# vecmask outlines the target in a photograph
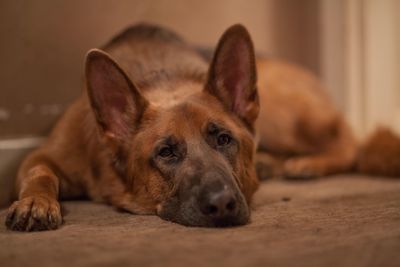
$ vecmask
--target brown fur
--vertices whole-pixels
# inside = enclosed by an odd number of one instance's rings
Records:
[[[106,53],[96,50],[88,53],[86,69],[87,87],[61,118],[45,144],[27,157],[20,168],[16,182],[18,200],[10,206],[6,224],[12,230],[41,230],[57,228],[63,222],[58,199],[87,197],[95,201],[101,201],[136,214],[157,214],[161,217],[185,224],[208,226],[214,225],[206,220],[201,223],[194,217],[188,218],[183,209],[176,207],[177,195],[184,199],[193,195],[184,188],[194,190],[207,179],[214,180],[203,188],[216,187],[215,177],[224,172],[225,185],[229,185],[244,202],[241,207],[245,210],[258,186],[255,165],[260,179],[272,176],[284,176],[290,178],[308,178],[349,171],[355,164],[357,145],[347,124],[326,95],[318,79],[311,73],[297,66],[275,60],[261,59],[257,60],[258,80],[256,76],[254,54],[250,38],[243,27],[233,26],[222,36],[210,67],[196,50],[170,31],[147,25],[140,25],[127,29],[102,48]],[[190,152],[183,167],[169,169],[152,157],[155,145],[165,133],[173,133],[174,142],[187,141],[185,149]],[[381,143],[395,144],[390,157],[398,153],[397,139],[385,131],[375,138],[388,141],[372,141],[364,148],[360,163],[361,171],[371,172],[367,165],[380,166],[368,153],[380,150]],[[237,139],[234,147],[221,153],[212,148],[211,131],[207,128],[214,123],[229,129],[229,133]],[[391,169],[383,169],[384,173],[395,175],[398,164],[394,160]],[[248,222],[248,211],[244,211],[238,225]],[[118,90],[98,90],[98,86],[106,88],[118,86]],[[258,152],[254,160],[254,152],[258,141]],[[180,176],[172,173],[180,169]],[[210,175],[210,169],[217,170]]]
[[[349,128],[341,114],[337,111],[326,94],[320,82],[312,73],[296,65],[276,60],[260,60],[258,62],[258,71],[259,79],[258,83],[261,106],[260,116],[258,120],[259,146],[259,155],[258,170],[264,173],[262,178],[272,175],[277,176],[285,176],[291,178],[307,178],[332,174],[350,170],[354,164],[357,148],[355,140]]]
[[[163,212],[162,205],[172,195],[177,193],[176,185],[160,176],[160,173],[148,164],[148,158],[155,143],[163,132],[173,131],[178,138],[200,138],[192,131],[210,119],[225,124],[240,141],[241,147],[239,155],[232,161],[235,179],[248,205],[258,185],[253,161],[254,143],[249,129],[253,127],[255,115],[242,114],[240,118],[227,111],[229,104],[227,95],[214,93],[225,89],[212,88],[221,84],[215,80],[212,69],[208,75],[213,77],[206,83],[207,74],[207,64],[195,50],[167,30],[147,25],[138,25],[123,32],[103,48],[118,63],[103,63],[111,60],[96,51],[89,54],[86,72],[87,79],[96,81],[96,73],[107,68],[114,73],[109,73],[110,79],[105,76],[101,76],[105,83],[124,84],[121,92],[127,96],[119,99],[129,106],[120,117],[113,117],[113,111],[102,113],[101,105],[113,105],[112,100],[117,96],[110,90],[106,98],[98,98],[88,82],[89,91],[84,90],[81,97],[74,102],[59,121],[45,144],[27,157],[20,168],[16,182],[18,200],[10,207],[6,223],[10,229],[31,231],[57,228],[62,222],[60,206],[57,200],[81,197],[88,197],[92,200],[106,202],[118,208],[137,214],[154,214]],[[242,41],[232,42],[231,39],[243,39],[247,46],[252,42],[241,27],[233,27],[230,32],[222,37],[220,62],[226,58],[224,53],[232,54],[228,47],[234,47]],[[211,150],[203,158],[211,158],[216,162],[220,161],[221,168],[230,168]],[[193,165],[184,171],[187,175],[196,170],[195,165],[202,162],[202,158],[193,158]],[[221,63],[217,62],[213,66],[218,70]],[[252,53],[243,56],[251,59]],[[202,89],[207,83],[207,90]],[[254,78],[248,82],[256,82]],[[218,99],[223,95],[225,99]],[[198,222],[190,222],[194,225]]]

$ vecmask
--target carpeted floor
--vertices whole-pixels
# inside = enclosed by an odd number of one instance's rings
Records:
[[[4,226],[5,210],[0,212],[0,266],[141,266],[230,266],[352,266],[400,266],[400,179],[372,178],[357,176],[338,176],[307,182],[288,182],[275,180],[264,183],[256,195],[251,224],[242,227],[223,229],[189,228],[163,221],[156,216],[136,216],[118,212],[107,206],[85,202],[63,202],[66,212],[64,225],[58,230],[54,231],[30,233],[19,233],[7,231]]]

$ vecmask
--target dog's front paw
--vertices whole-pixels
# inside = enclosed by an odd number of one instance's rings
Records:
[[[311,159],[305,158],[293,158],[286,161],[283,168],[284,170],[284,177],[290,179],[294,179],[303,180],[315,178],[321,175],[320,171],[316,163],[316,162]]]
[[[6,225],[9,229],[17,231],[33,231],[52,230],[57,228],[62,222],[62,218],[61,214],[60,205],[57,200],[50,198],[42,196],[37,196],[33,197],[27,197],[13,203],[9,208],[6,220]]]

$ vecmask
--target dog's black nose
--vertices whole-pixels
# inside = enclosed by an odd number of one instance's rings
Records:
[[[216,192],[208,192],[202,199],[200,203],[200,208],[203,214],[216,220],[220,220],[232,217],[236,215],[237,207],[237,202],[233,193],[231,190],[224,189]]]

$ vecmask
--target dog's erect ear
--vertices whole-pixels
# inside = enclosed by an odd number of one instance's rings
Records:
[[[250,36],[246,29],[241,25],[234,25],[229,28],[222,36],[219,42],[209,70],[208,79],[205,90],[218,98],[225,106],[229,110],[234,113],[245,122],[251,129],[259,113],[259,103],[256,85],[256,70],[254,50]]]
[[[88,52],[86,59],[86,79],[89,98],[91,105],[101,129],[108,137],[119,139],[126,137],[136,128],[144,111],[148,105],[148,101],[141,95],[135,86],[121,68],[111,59],[109,55],[102,51],[97,49],[93,49]]]

